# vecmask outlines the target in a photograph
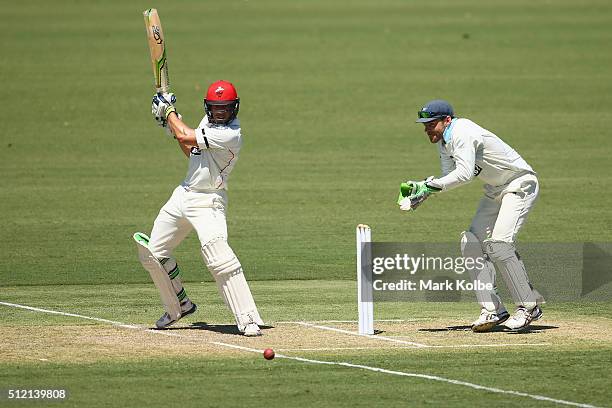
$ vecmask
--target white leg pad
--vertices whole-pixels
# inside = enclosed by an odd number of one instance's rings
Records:
[[[531,285],[529,286],[531,286],[535,296],[537,305],[540,305],[546,303],[544,297]],[[525,270],[526,272],[526,268],[523,261],[520,256],[518,252],[516,252],[517,257],[524,271]]]
[[[517,306],[523,306],[528,309],[532,309],[538,304],[543,302],[543,298],[532,286],[529,281],[524,264],[518,257],[513,243],[488,239],[483,241],[484,252],[488,255],[489,259],[495,264],[507,285],[511,295],[514,301]]]
[[[239,261],[231,248],[225,240],[220,238],[212,241],[202,247],[202,252],[204,260],[210,272],[215,279],[220,293],[226,304],[234,315],[238,328],[242,333],[249,323],[264,324],[259,314]]]
[[[172,282],[166,270],[159,261],[150,251],[148,247],[149,237],[145,234],[137,232],[132,236],[137,244],[139,259],[143,266],[149,273],[160,294],[160,297],[165,310],[172,319],[178,319],[181,315],[180,303]]]
[[[469,231],[464,231],[461,235],[461,251],[464,258],[470,258],[474,260],[482,259],[486,259],[483,267],[477,267],[482,263],[469,262],[477,266],[468,270],[472,281],[479,281],[483,284],[491,285],[494,290],[477,290],[476,293],[477,302],[481,305],[481,307],[492,313],[496,313],[497,311],[506,310],[497,292],[496,279],[496,272],[493,264],[487,258],[483,252],[481,243],[475,235]]]

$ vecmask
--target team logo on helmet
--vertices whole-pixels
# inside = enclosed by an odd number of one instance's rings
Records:
[[[236,91],[233,85],[226,81],[217,81],[209,86],[204,101],[204,107],[209,123],[218,124],[227,124],[233,121],[237,116],[239,109],[239,99]]]

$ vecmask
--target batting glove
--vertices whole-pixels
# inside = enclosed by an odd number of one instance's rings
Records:
[[[152,105],[152,113],[156,120],[160,126],[164,126],[164,124],[167,120],[168,115],[173,112],[176,112],[176,109],[173,104],[176,102],[176,96],[172,93],[157,93],[153,96]]]
[[[167,122],[164,118],[159,116],[155,116],[155,118],[154,118],[158,126],[165,128],[167,127]]]
[[[156,117],[155,119],[158,125],[164,129],[167,136],[172,137],[170,138],[175,138],[175,136],[168,125],[168,121],[160,117]],[[182,115],[180,113],[176,112],[177,115],[179,119],[182,119]]]

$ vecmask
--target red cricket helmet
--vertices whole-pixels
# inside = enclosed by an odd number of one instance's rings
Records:
[[[220,80],[211,84],[208,89],[204,102],[204,108],[208,118],[209,122],[217,124],[227,124],[237,117],[239,109],[239,99],[235,88],[231,82]]]

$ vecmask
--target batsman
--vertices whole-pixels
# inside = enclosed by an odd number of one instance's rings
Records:
[[[195,129],[186,125],[176,110],[174,94],[159,92],[154,95],[152,103],[152,113],[159,125],[176,140],[189,162],[186,178],[174,191],[155,219],[150,238],[141,232],[134,235],[138,247],[140,262],[150,274],[160,293],[165,312],[155,325],[161,329],[166,328],[185,316],[195,312],[196,306],[186,294],[179,275],[180,269],[172,253],[177,246],[193,229],[197,233],[204,262],[216,282],[219,291],[225,303],[233,314],[239,331],[246,336],[261,336],[260,327],[263,323],[256,306],[240,262],[228,242],[226,215],[228,178],[237,161],[242,143],[240,122],[237,117],[240,102],[235,87],[228,81],[218,81],[210,85],[204,100],[204,117]]]
[[[437,178],[432,176],[422,181],[410,181],[401,184],[398,202],[401,210],[412,211],[432,195],[448,191],[470,182],[476,177],[484,182],[484,193],[468,231],[461,233],[461,249],[464,257],[485,259],[475,264],[482,266],[470,269],[471,278],[493,288],[492,290],[478,290],[476,295],[481,311],[479,318],[472,323],[472,330],[476,332],[488,331],[502,323],[509,329],[518,331],[524,329],[532,322],[541,318],[543,314],[540,304],[544,303],[544,299],[530,283],[525,267],[515,247],[515,240],[538,196],[539,186],[536,174],[532,168],[516,151],[494,134],[468,119],[455,117],[452,106],[445,100],[434,100],[427,103],[418,113],[417,123],[422,123],[430,142],[437,145],[441,163],[442,175]],[[496,281],[496,270],[501,273],[517,308],[511,317],[497,292]]]

